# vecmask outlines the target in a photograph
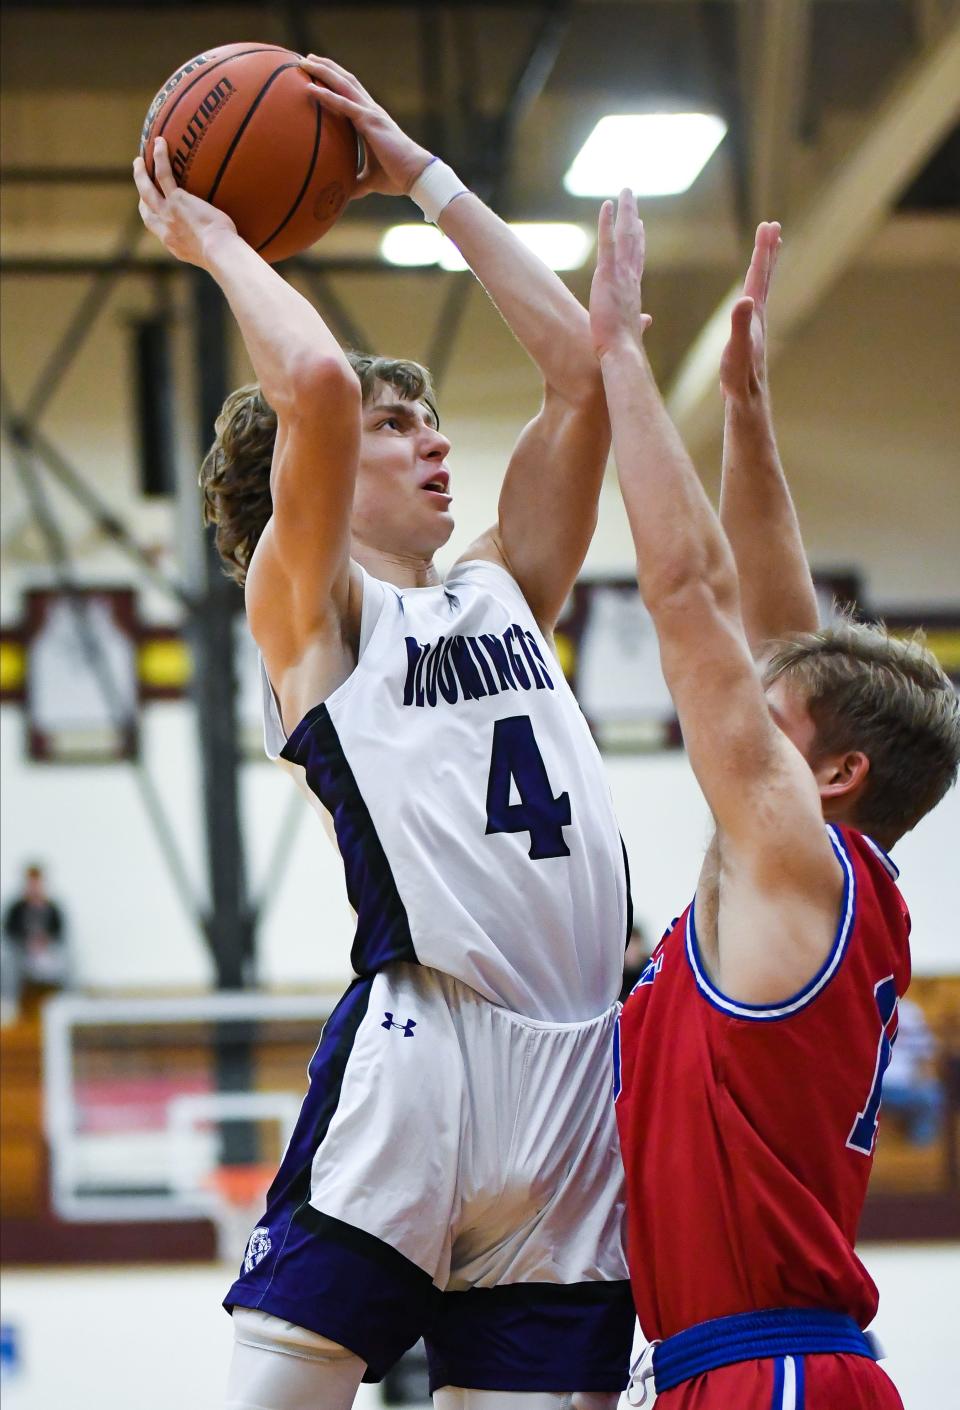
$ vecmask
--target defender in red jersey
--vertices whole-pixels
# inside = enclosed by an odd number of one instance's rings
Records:
[[[748,1004],[731,999],[712,979],[701,948],[692,904],[660,944],[621,1014],[618,1115],[629,1190],[628,1255],[638,1315],[646,1336],[664,1340],[694,1325],[756,1309],[819,1308],[845,1312],[862,1329],[874,1319],[878,1291],[853,1249],[870,1170],[882,1081],[896,1031],[896,1003],[909,981],[908,918],[890,859],[861,832],[836,826],[827,831],[846,881],[834,943],[812,981],[782,1003]],[[803,1406],[803,1399],[773,1400],[778,1358],[767,1358],[746,1382],[739,1367],[709,1373],[709,1403],[694,1379],[664,1397],[666,1406]],[[869,1361],[837,1369],[807,1367],[807,1407],[898,1406],[899,1399],[881,1371]],[[883,1400],[858,1399],[850,1387],[864,1381]],[[836,1395],[810,1397],[812,1376],[816,1385],[837,1385]]]
[[[949,789],[960,761],[960,711],[952,686],[924,647],[847,620],[820,632],[812,584],[772,433],[764,374],[765,300],[779,243],[779,226],[762,226],[720,375],[728,403],[720,526],[660,399],[642,348],[643,231],[631,193],[622,193],[616,218],[609,202],[602,212],[590,317],[608,398],[618,471],[637,550],[639,583],[657,630],[662,661],[691,762],[717,823],[694,901],[658,946],[622,1010],[615,1060],[618,1118],[627,1173],[629,1268],[641,1327],[653,1346],[650,1367],[663,1410],[892,1410],[902,1404],[863,1331],[876,1313],[877,1291],[853,1249],[874,1150],[882,1082],[896,1032],[897,1002],[909,983],[909,920],[887,852]],[[791,630],[800,635],[772,646],[759,673],[750,647]]]

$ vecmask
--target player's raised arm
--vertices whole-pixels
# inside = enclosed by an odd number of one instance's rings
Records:
[[[205,269],[219,283],[235,316],[264,395],[277,417],[277,432],[270,481],[273,515],[261,541],[264,587],[254,629],[262,647],[275,631],[305,641],[328,606],[345,600],[348,587],[349,527],[360,433],[361,394],[357,377],[316,310],[242,240],[228,216],[176,186],[164,140],[157,139],[155,154],[158,189],[150,180],[139,157],[133,167],[144,223],[177,258]]]
[[[752,649],[756,652],[766,641],[792,633],[815,631],[819,625],[816,597],[797,518],[775,438],[767,368],[767,302],[781,243],[779,223],[765,221],[757,229],[752,259],[744,282],[743,295],[732,309],[730,337],[721,358],[720,377],[725,412],[720,519],[732,547],[738,570],[744,626]]]
[[[615,219],[611,202],[601,212],[597,269],[591,293],[590,317],[608,400],[618,474],[636,547],[639,585],[657,631],[664,674],[676,706],[690,760],[721,832],[721,892],[728,915],[732,896],[750,896],[752,923],[720,925],[718,951],[710,957],[722,989],[744,1002],[765,1002],[794,994],[815,973],[833,938],[843,882],[824,829],[817,786],[809,765],[772,718],[744,633],[735,561],[728,542],[661,399],[644,352],[641,292],[645,239],[632,194],[624,192]]]
[[[504,562],[517,579],[542,627],[551,631],[583,561],[595,527],[598,496],[609,447],[609,425],[586,312],[553,271],[546,267],[476,195],[465,191],[450,171],[404,134],[354,77],[333,61],[312,56],[303,65],[317,80],[320,104],[349,117],[366,142],[370,162],[357,188],[359,196],[370,190],[421,197],[426,213],[437,203],[436,222],[456,244],[513,333],[543,375],[544,391],[542,409],[523,431],[511,458],[500,499],[497,525],[468,551],[467,557],[492,557]]]

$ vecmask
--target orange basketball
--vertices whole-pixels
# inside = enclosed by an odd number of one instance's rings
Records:
[[[311,78],[298,67],[301,56],[280,46],[237,42],[203,52],[179,68],[162,87],[148,108],[141,135],[141,153],[153,180],[153,140],[159,135],[165,137],[175,178],[181,187],[215,205],[233,219],[240,235],[271,263],[281,260],[312,245],[333,225],[353,191],[358,171],[359,145],[355,131],[347,119],[322,110],[308,90]]]

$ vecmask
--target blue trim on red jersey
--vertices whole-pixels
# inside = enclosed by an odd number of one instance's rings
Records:
[[[724,994],[710,981],[702,962],[694,918],[695,900],[689,908],[687,921],[686,954],[698,987],[711,1006],[730,1016],[755,1021],[777,1021],[791,1016],[812,1002],[833,978],[844,956],[853,928],[856,912],[856,881],[854,867],[841,833],[835,827],[827,825],[827,833],[844,873],[844,887],[840,910],[840,919],[833,944],[822,966],[811,980],[792,997],[777,1005],[760,1005],[737,1001]]]
[[[724,1366],[744,1361],[794,1356],[797,1366],[804,1355],[835,1354],[854,1355],[876,1360],[875,1348],[853,1318],[845,1314],[814,1308],[762,1309],[713,1319],[695,1325],[659,1343],[653,1351],[654,1382],[658,1394],[694,1377]],[[803,1377],[800,1370],[795,1382],[802,1392]]]
[[[860,834],[863,840],[879,860],[893,880],[897,881],[900,874],[899,869],[887,852],[867,834]]]
[[[775,1360],[774,1369],[773,1389],[770,1406],[770,1410],[783,1410],[784,1385],[785,1377],[785,1358],[779,1357]]]
[[[798,1356],[794,1359],[795,1379],[795,1399],[794,1410],[805,1410],[805,1361],[803,1356]]]
[[[774,1385],[771,1403],[771,1410],[804,1410],[805,1399],[804,1380],[804,1357],[791,1355],[778,1358],[774,1364]]]
[[[613,1081],[613,1097],[615,1103],[618,1099],[622,1091],[622,1057],[621,1034],[621,1014],[619,1012],[614,1025],[612,1045]]]
[[[372,975],[393,961],[418,962],[406,912],[389,863],[326,706],[322,703],[308,712],[283,747],[280,757],[304,768],[308,785],[332,816],[343,863],[349,899],[357,915],[357,927],[351,951],[351,966],[358,975]]]

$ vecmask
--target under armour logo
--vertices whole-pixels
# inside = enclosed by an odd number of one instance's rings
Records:
[[[387,1030],[394,1028],[401,1030],[406,1038],[414,1036],[413,1030],[416,1026],[416,1020],[409,1019],[404,1023],[399,1023],[394,1021],[394,1016],[392,1012],[385,1012],[385,1018],[380,1026]]]

